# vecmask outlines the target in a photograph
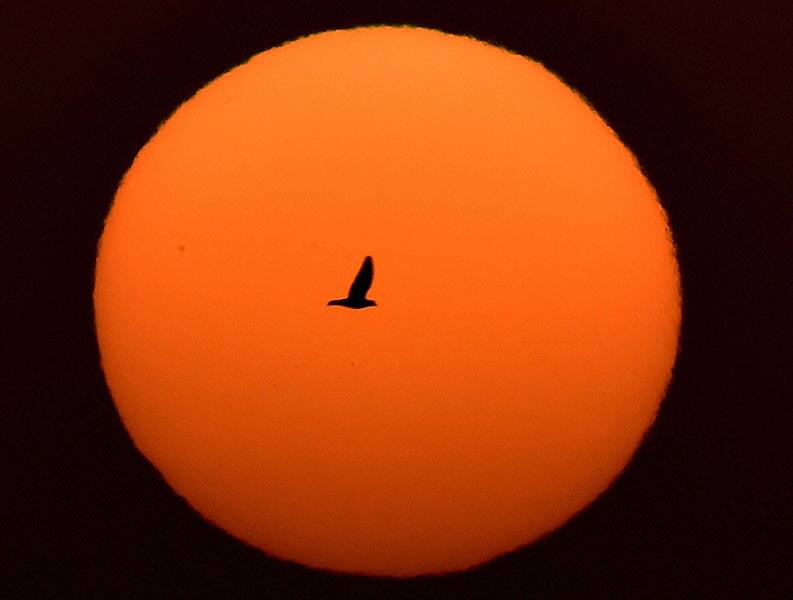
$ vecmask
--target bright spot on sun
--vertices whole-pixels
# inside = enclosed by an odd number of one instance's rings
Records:
[[[104,374],[119,412],[137,447],[196,510],[231,534],[275,556],[327,570],[402,576],[465,569],[531,542],[558,527],[596,498],[625,467],[657,412],[675,360],[680,319],[679,276],[664,212],[631,153],[585,101],[537,62],[473,39],[419,28],[376,27],[320,33],[265,52],[209,83],[172,115],[139,154],[118,189],[99,247],[95,292],[96,323]],[[374,258],[374,281],[369,294],[379,305],[359,310],[327,305],[327,300],[343,297],[366,254]]]

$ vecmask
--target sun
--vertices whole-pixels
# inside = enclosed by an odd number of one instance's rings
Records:
[[[655,417],[670,377],[677,350],[681,299],[673,242],[659,199],[628,148],[583,99],[538,62],[471,38],[421,28],[380,26],[319,33],[266,51],[212,81],[176,110],[139,153],[119,186],[99,244],[94,292],[96,325],[103,369],[114,401],[133,442],[180,495],[205,518],[270,555],[326,570],[402,577],[467,569],[533,541],[559,527],[603,492],[627,464]],[[368,255],[374,268],[368,296],[377,306],[327,305],[345,296]]]

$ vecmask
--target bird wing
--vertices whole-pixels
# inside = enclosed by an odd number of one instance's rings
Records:
[[[364,260],[361,267],[350,288],[348,296],[351,298],[365,298],[367,292],[371,286],[373,278],[373,262],[371,257],[367,256]]]

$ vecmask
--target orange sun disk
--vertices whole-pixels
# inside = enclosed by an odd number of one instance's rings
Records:
[[[265,52],[211,82],[177,110],[141,150],[118,189],[101,238],[96,269],[95,310],[102,364],[114,402],[134,442],[177,492],[208,520],[271,555],[328,570],[403,577],[465,569],[519,547],[557,528],[596,498],[625,467],[654,418],[670,377],[676,353],[680,318],[679,276],[664,210],[631,154],[587,103],[539,63],[473,39],[420,28],[370,27],[312,35]],[[374,258],[375,276],[369,295],[379,306],[358,310],[326,305],[328,300],[343,297],[366,254]]]

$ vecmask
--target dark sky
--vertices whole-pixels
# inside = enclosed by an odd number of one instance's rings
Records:
[[[790,151],[791,62],[793,10],[785,3],[615,2],[444,3],[400,3],[400,8],[362,9],[350,3],[249,2],[201,3],[173,2],[17,3],[0,11],[0,246],[3,418],[0,422],[3,542],[0,586],[12,585],[5,597],[157,597],[574,598],[793,597],[793,387],[791,383],[791,199],[787,191]],[[636,155],[667,210],[676,239],[684,296],[682,342],[674,379],[654,429],[622,477],[602,497],[552,536],[469,573],[402,581],[327,574],[271,559],[204,522],[165,484],[155,469],[135,450],[117,416],[99,368],[91,300],[95,252],[102,221],[122,174],[161,121],[203,84],[256,53],[300,35],[335,28],[374,23],[415,24],[492,41],[539,60],[586,96]]]

